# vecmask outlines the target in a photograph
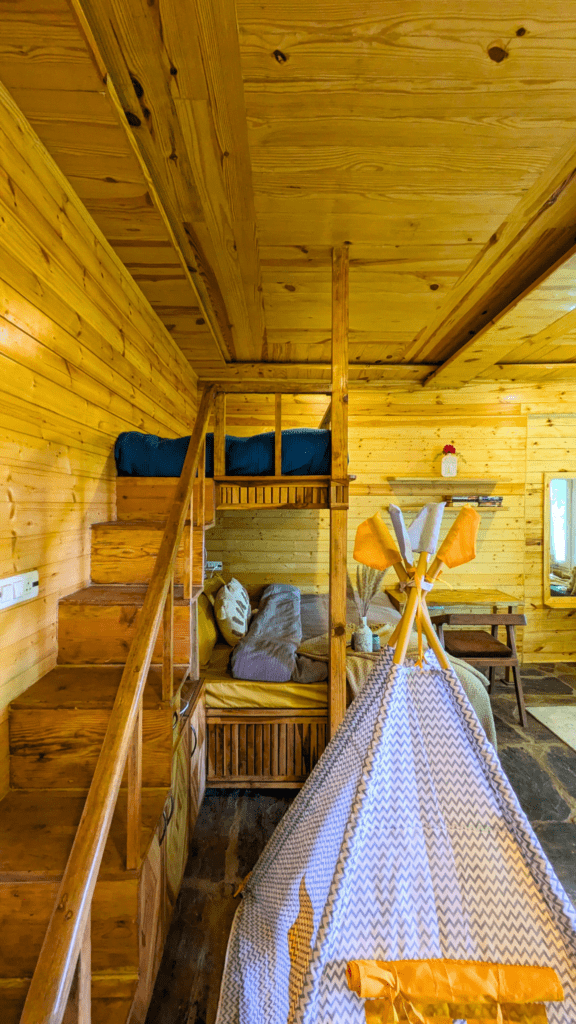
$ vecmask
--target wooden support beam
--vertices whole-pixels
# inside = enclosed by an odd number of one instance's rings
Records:
[[[106,86],[144,174],[152,197],[165,223],[185,273],[197,297],[200,309],[224,358],[256,358],[262,353],[263,319],[260,308],[259,269],[254,239],[250,240],[250,252],[245,252],[245,227],[236,231],[222,168],[229,153],[221,151],[204,69],[202,42],[207,32],[200,33],[193,6],[183,6],[180,0],[166,0],[160,9],[144,0],[70,0],[99,67],[105,70]],[[242,82],[235,79],[226,78],[227,89],[241,90]],[[244,278],[238,254],[243,245]],[[245,158],[239,156],[234,166],[241,167]],[[250,181],[244,173],[242,188]],[[232,33],[228,23],[227,40]]]
[[[203,364],[196,367],[199,383],[216,382],[221,389],[230,392],[238,391],[246,393],[279,390],[296,392],[315,389],[317,393],[331,393],[331,363],[306,362],[296,363],[264,362],[253,363],[243,362],[231,362],[227,364]],[[422,382],[435,368],[435,364],[400,364],[354,363],[349,366],[349,388],[363,388],[367,385],[390,386]]]
[[[216,394],[214,405],[214,477],[221,477],[226,475],[225,455],[226,405],[226,396],[222,391]]]
[[[537,181],[521,198],[509,216],[491,237],[482,251],[447,295],[432,319],[405,354],[407,361],[432,362],[442,361],[443,365],[434,370],[426,382],[427,387],[456,386],[467,381],[470,375],[467,359],[480,334],[575,249],[576,237],[576,143],[573,139],[553,160]]]
[[[275,395],[275,469],[274,471],[276,476],[281,476],[282,472],[282,395],[279,393]]]
[[[332,374],[331,477],[333,481],[347,480],[348,472],[348,332],[349,310],[349,277],[348,246],[334,248],[332,267]],[[333,736],[346,711],[346,580],[347,546],[347,509],[330,508],[330,627],[328,699],[329,705],[329,736]]]

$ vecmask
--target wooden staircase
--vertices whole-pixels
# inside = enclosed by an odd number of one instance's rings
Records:
[[[96,765],[132,639],[135,633],[175,489],[174,480],[156,486],[153,510],[139,482],[118,479],[118,521],[92,527],[92,584],[63,599],[59,604],[58,665],[10,705],[10,791],[0,805],[0,1022],[18,1024]],[[196,599],[203,582],[204,529],[209,525],[201,514],[198,522],[186,524],[174,576],[173,698],[163,698],[163,639],[161,627],[143,693],[142,716],[142,792],[139,866],[127,870],[128,768],[125,773],[93,896],[91,916],[91,1024],[143,1024],[185,865],[189,833],[194,824],[205,786],[204,700],[200,682],[189,680],[194,674]],[[64,1018],[66,1022],[84,1021],[78,995],[73,990]],[[124,500],[127,491],[132,494],[131,503]]]

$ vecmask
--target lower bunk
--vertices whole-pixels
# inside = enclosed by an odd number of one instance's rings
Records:
[[[233,679],[227,667],[231,648],[220,643],[214,650],[209,663],[202,673],[206,691],[207,785],[211,787],[242,788],[300,788],[318,761],[327,744],[327,682],[312,683],[248,681]]]

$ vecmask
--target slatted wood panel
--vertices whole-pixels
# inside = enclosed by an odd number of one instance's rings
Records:
[[[329,477],[311,477],[287,478],[280,484],[272,478],[254,478],[243,483],[240,478],[226,478],[216,481],[216,509],[264,509],[288,507],[301,509],[326,508],[330,505],[331,489]],[[338,485],[334,501],[347,502],[347,487]]]
[[[207,785],[253,787],[263,785],[300,787],[315,765],[326,746],[327,729],[326,720],[320,716],[295,713],[242,711],[227,712],[207,710]]]
[[[0,708],[55,664],[57,645],[57,605],[60,597],[79,588],[89,579],[89,525],[112,519],[115,510],[113,443],[120,430],[137,429],[170,436],[189,434],[196,407],[195,376],[176,346],[4,90],[0,89],[3,176],[0,185],[0,208],[5,227],[0,248],[0,434],[0,468],[3,505],[0,520],[0,576],[38,568],[41,592],[34,601],[0,613],[3,649],[0,676]],[[11,52],[12,67],[22,66],[16,47]],[[49,39],[37,61],[48,59]]]
[[[482,509],[476,561],[446,575],[454,587],[497,587],[524,601],[529,626],[517,632],[525,661],[575,659],[573,624],[576,619],[574,611],[543,608],[541,595],[542,483],[544,470],[571,470],[576,464],[576,418],[573,414],[576,392],[575,385],[509,385],[484,383],[457,391],[365,393],[350,393],[350,472],[358,475],[351,485],[348,542],[349,565],[354,569],[353,544],[357,525],[379,508],[385,519],[390,501],[400,505],[409,517],[423,504],[451,493],[502,493],[504,508]],[[218,511],[215,529],[207,536],[208,558],[222,558],[226,578],[234,574],[254,590],[273,580],[298,585],[305,591],[328,592],[328,513],[318,510],[289,511]],[[229,414],[235,433],[245,434],[269,428],[274,407],[266,395],[248,400],[229,396]],[[318,426],[328,400],[303,396],[284,400],[283,412],[287,426]],[[441,480],[438,455],[444,443],[453,442],[467,461],[459,466],[457,484]],[[446,511],[443,530],[447,531],[457,512]],[[434,476],[429,482],[395,478]],[[482,477],[482,482],[464,484],[465,478]]]

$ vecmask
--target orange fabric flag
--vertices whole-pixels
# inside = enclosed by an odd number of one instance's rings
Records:
[[[398,993],[411,1000],[449,1002],[480,1001],[517,1004],[564,1000],[563,989],[555,971],[549,967],[512,965],[439,959],[435,960],[378,961],[358,960],[348,962],[346,973],[349,988],[363,998],[395,997]]]
[[[377,512],[376,514],[359,525],[356,535],[353,555],[355,560],[372,568],[382,571],[395,564],[402,562],[402,557],[388,529]]]
[[[481,518],[478,512],[470,506],[464,506],[445,537],[436,554],[436,559],[443,562],[450,569],[464,564],[474,559],[476,555],[476,539]]]

